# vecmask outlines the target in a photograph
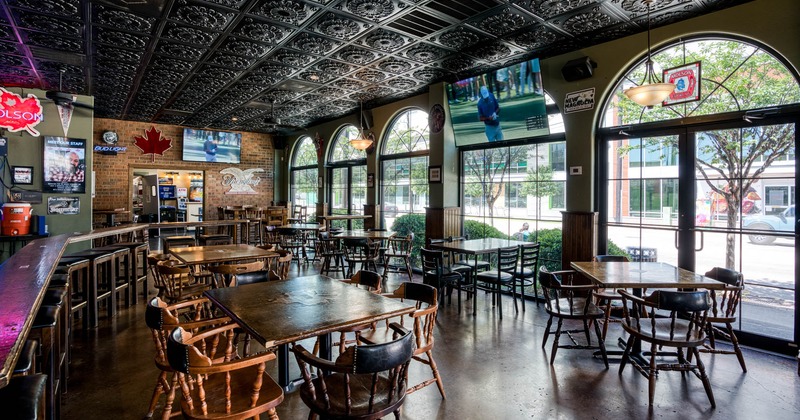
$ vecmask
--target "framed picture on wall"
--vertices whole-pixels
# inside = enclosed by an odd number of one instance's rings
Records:
[[[441,166],[430,166],[428,172],[428,182],[431,183],[442,183],[442,179]]]
[[[43,182],[42,189],[44,193],[86,193],[86,187],[86,139],[80,139],[61,137],[45,136],[43,152],[44,159],[43,172]]]
[[[33,183],[33,167],[27,166],[12,166],[13,180],[13,184],[22,184],[29,185]]]

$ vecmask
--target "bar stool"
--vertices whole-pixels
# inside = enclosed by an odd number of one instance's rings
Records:
[[[197,236],[198,240],[198,244],[202,246],[217,245],[227,245],[232,244],[232,239],[229,235],[225,234],[201,234]]]
[[[70,286],[71,299],[70,306],[71,315],[75,312],[81,311],[83,326],[87,328],[88,316],[87,300],[88,296],[91,260],[80,257],[62,257],[59,261],[58,265],[54,273],[51,277],[50,284],[52,285],[54,281]],[[66,279],[59,278],[66,275]]]
[[[58,334],[58,338],[55,355],[56,366],[58,369],[58,377],[60,381],[61,392],[66,394],[67,388],[67,381],[68,370],[67,366],[68,362],[68,349],[70,345],[70,331],[69,327],[70,313],[68,304],[70,300],[68,286],[51,286],[46,290],[42,301],[42,305],[47,306],[55,306],[59,307]]]
[[[114,271],[114,291],[118,294],[124,292],[124,303],[126,307],[130,306],[132,300],[131,295],[132,295],[130,286],[133,281],[135,288],[135,275],[133,269],[135,270],[135,263],[132,264],[130,249],[126,246],[122,246],[116,244],[92,249],[94,250],[112,252],[114,255],[112,262],[112,268]],[[121,301],[118,295],[117,302]]]
[[[169,237],[162,237],[162,249],[164,254],[169,254],[169,250],[172,248],[185,247],[189,247],[196,246],[195,238],[191,236],[173,236]]]
[[[33,319],[28,338],[39,341],[38,370],[46,375],[46,387],[45,391],[46,401],[46,415],[48,419],[60,419],[60,396],[61,392],[59,379],[60,373],[57,364],[58,357],[59,333],[60,306],[52,306],[42,305]]]
[[[19,355],[13,371],[12,376],[20,376],[31,375],[35,373],[36,357],[37,347],[37,342],[33,340],[26,340]]]
[[[107,300],[107,309],[108,317],[111,318],[115,315],[116,305],[116,274],[114,269],[116,254],[115,252],[91,249],[70,254],[66,257],[76,257],[88,259],[90,262],[87,299],[88,307],[88,328],[95,328],[98,326],[99,312],[99,301]]]
[[[128,260],[132,263],[126,265],[126,274],[129,282],[130,294],[130,303],[134,305],[138,302],[138,295],[136,291],[138,283],[142,283],[142,293],[145,298],[147,297],[147,256],[149,253],[149,246],[147,242],[131,241],[133,242],[121,242],[114,244],[114,246],[125,247],[129,249],[129,255]]]
[[[46,406],[45,407],[46,398],[47,376],[42,374],[30,375],[12,377],[7,386],[0,388],[0,407],[3,407],[3,418],[9,420],[41,420],[45,418]]]

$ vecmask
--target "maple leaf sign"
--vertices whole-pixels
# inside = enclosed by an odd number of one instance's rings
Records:
[[[42,107],[37,97],[29,93],[24,100],[20,95],[7,91],[0,87],[0,127],[5,128],[12,132],[16,132],[24,130],[33,136],[39,136],[40,134],[37,130],[33,128],[43,120]]]
[[[135,144],[145,154],[153,153],[153,162],[155,158],[155,153],[163,156],[163,152],[171,148],[171,144],[172,140],[162,136],[162,133],[153,126],[150,129],[145,131],[145,137],[139,136],[134,136]]]

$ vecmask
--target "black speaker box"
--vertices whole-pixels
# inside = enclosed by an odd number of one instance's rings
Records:
[[[580,58],[568,61],[561,69],[562,74],[565,80],[569,82],[585,79],[591,77],[593,73],[593,69],[598,65],[587,56]]]

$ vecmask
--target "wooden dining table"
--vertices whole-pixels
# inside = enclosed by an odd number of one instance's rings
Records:
[[[644,289],[656,288],[661,289],[708,289],[721,290],[726,288],[726,284],[682,268],[663,262],[571,262],[571,267],[588,278],[595,284],[602,288],[615,289],[619,288],[632,289],[632,294],[641,297]],[[633,355],[637,356],[641,355],[641,342],[636,341],[632,350]],[[619,343],[624,348],[624,339],[620,338]]]
[[[170,249],[170,253],[183,263],[189,265],[195,265],[212,264],[254,259],[265,259],[278,257],[277,253],[259,248],[255,246],[244,244],[234,244],[230,245],[213,245],[175,248]]]
[[[332,221],[343,220],[348,220],[348,227],[352,226],[349,221],[356,220],[365,220],[370,218],[374,216],[368,215],[328,215],[324,216],[319,216],[325,223],[326,230],[330,230]]]
[[[211,290],[203,293],[213,304],[226,314],[267,349],[278,348],[279,382],[289,392],[292,388],[289,373],[289,344],[311,337],[320,337],[320,357],[330,359],[331,333],[347,328],[383,320],[411,313],[416,309],[412,302],[403,302],[374,294],[366,290],[349,285],[322,275],[316,275],[276,281]]]
[[[433,243],[429,247],[460,254],[473,255],[477,264],[479,255],[489,254],[497,252],[501,248],[515,247],[531,243],[527,242],[506,239],[492,238],[482,238],[480,239],[458,241],[451,241],[440,243]],[[473,299],[473,316],[476,316],[477,310],[477,299]],[[472,276],[473,291],[477,285],[477,276]]]
[[[392,231],[381,231],[359,230],[344,230],[344,231],[333,233],[333,237],[338,238],[346,238],[351,239],[366,238],[374,240],[383,240],[388,239],[396,233]]]

